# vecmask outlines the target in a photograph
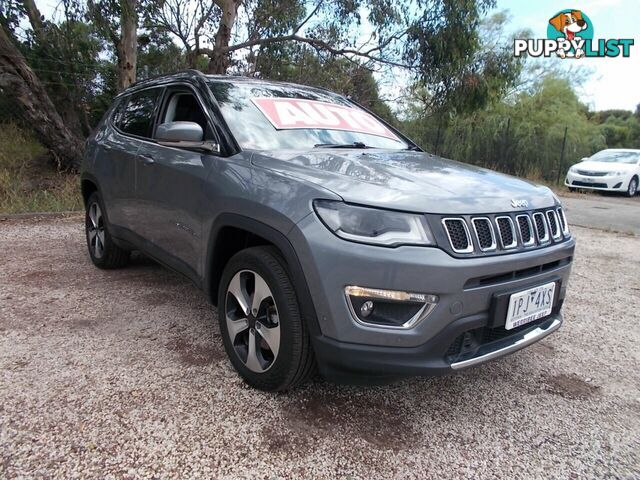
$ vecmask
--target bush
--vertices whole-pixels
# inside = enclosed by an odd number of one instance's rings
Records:
[[[15,123],[0,123],[0,213],[38,212],[50,212],[76,210],[82,207],[78,175],[56,172],[51,163],[47,158],[48,152],[35,139],[31,133],[21,128]]]

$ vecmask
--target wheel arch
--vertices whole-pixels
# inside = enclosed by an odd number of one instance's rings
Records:
[[[83,202],[86,208],[88,199],[92,193],[96,192],[100,192],[97,180],[91,176],[85,174],[81,178],[81,191]]]
[[[216,306],[221,277],[228,260],[236,253],[246,248],[261,245],[269,245],[275,247],[285,262],[285,268],[292,281],[299,304],[301,314],[313,334],[319,332],[319,328],[314,305],[301,265],[294,248],[287,237],[281,232],[257,220],[237,214],[225,213],[219,216],[214,223],[207,241],[207,249],[205,269],[204,290],[212,304]]]

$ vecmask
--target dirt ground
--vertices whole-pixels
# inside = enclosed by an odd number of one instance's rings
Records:
[[[95,269],[87,257],[80,217],[62,219],[9,219],[0,223],[0,477],[213,478],[435,478],[640,478],[640,270],[637,264],[640,238],[575,227],[578,247],[565,313],[565,324],[556,334],[512,356],[448,377],[407,380],[387,387],[334,386],[319,379],[292,393],[273,395],[251,390],[238,379],[225,356],[214,311],[202,294],[184,279],[142,258],[124,270],[106,272]]]

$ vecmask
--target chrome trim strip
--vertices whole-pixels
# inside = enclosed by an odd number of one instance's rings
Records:
[[[526,347],[542,339],[555,331],[561,326],[562,322],[559,318],[555,318],[551,324],[546,328],[539,327],[527,333],[519,339],[510,345],[490,352],[483,355],[451,364],[452,369],[457,370],[480,364],[485,362],[511,353]]]
[[[535,231],[536,238],[537,238],[539,243],[542,244],[548,243],[550,240],[549,228],[546,221],[545,216],[542,212],[535,212],[533,216]],[[545,236],[541,238],[539,235],[536,220],[537,215],[541,217],[543,226],[544,226]]]
[[[496,226],[500,237],[501,244],[504,249],[509,249],[516,248],[518,243],[515,229],[512,218],[508,216],[496,216],[495,219]],[[508,219],[511,230],[513,241],[510,245],[503,245],[502,234],[499,222],[500,219]]]
[[[482,252],[492,251],[497,249],[497,245],[496,238],[493,227],[492,223],[488,217],[476,217],[471,220],[472,225],[475,233],[476,239],[478,242],[478,246]],[[480,241],[478,231],[476,225],[476,221],[484,221],[488,224],[491,236],[492,243],[490,247],[484,248],[480,245]]]
[[[545,212],[549,223],[550,231],[554,240],[558,240],[558,239],[562,238],[563,233],[562,232],[562,228],[556,213],[554,210],[548,210]],[[550,214],[555,219],[556,225],[557,234],[553,235],[552,229],[551,227]]]
[[[516,223],[518,223],[518,230],[523,247],[529,247],[535,244],[535,240],[536,236],[531,218],[528,214],[516,215]],[[526,218],[529,228],[530,237],[529,241],[525,243],[523,239],[522,233],[522,229],[518,220],[520,217]]]
[[[463,218],[457,217],[447,217],[440,220],[443,226],[448,238],[453,251],[456,253],[466,254],[467,253],[472,253],[474,250],[473,243],[467,223]],[[468,243],[468,247],[465,249],[456,249],[453,244],[449,230],[446,224],[447,221],[457,221],[462,223],[465,231]]]

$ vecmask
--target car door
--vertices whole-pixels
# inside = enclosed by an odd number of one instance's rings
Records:
[[[131,228],[132,222],[130,205],[135,201],[135,175],[137,152],[140,142],[135,138],[122,134],[122,124],[130,97],[126,96],[121,99],[115,107],[102,136],[98,140],[100,147],[100,152],[95,163],[95,174],[100,180],[101,192],[107,211],[109,221],[113,226]],[[130,118],[131,114],[127,113],[126,118]]]
[[[136,184],[136,191],[140,204],[145,205],[145,236],[160,250],[161,260],[188,275],[197,278],[203,273],[198,271],[201,248],[203,218],[201,209],[208,172],[216,157],[210,154],[197,150],[164,146],[157,143],[145,143],[138,151],[138,166]],[[156,124],[178,121],[188,121],[198,123],[204,130],[204,139],[217,141],[211,122],[195,90],[185,84],[166,88]]]
[[[105,196],[110,222],[138,234],[142,234],[144,226],[139,224],[141,218],[145,218],[138,212],[145,207],[140,205],[136,191],[136,179],[138,167],[138,150],[146,141],[150,141],[156,112],[161,97],[162,89],[158,88],[151,88],[132,93],[125,98],[114,115],[112,128],[108,138],[103,144],[107,154],[112,172],[107,185],[108,192]]]

